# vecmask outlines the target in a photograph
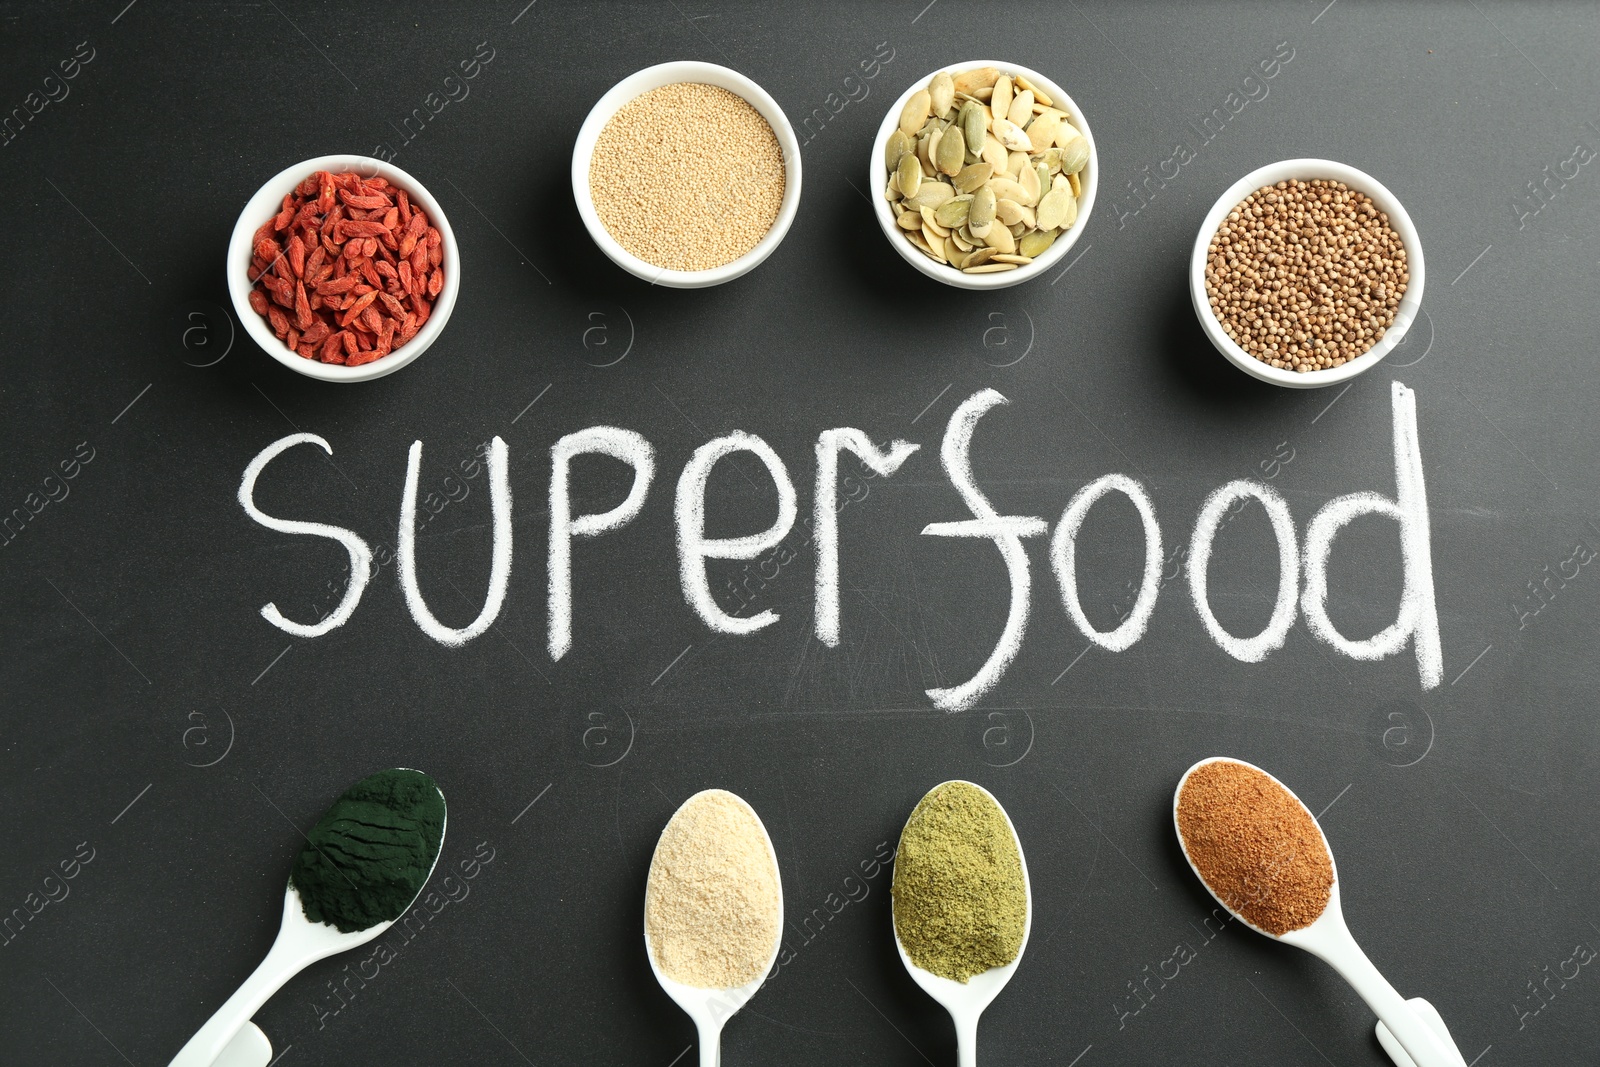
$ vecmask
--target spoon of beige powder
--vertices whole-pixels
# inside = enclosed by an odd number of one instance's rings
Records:
[[[719,1067],[720,1033],[725,1023],[756,993],[773,967],[779,949],[783,919],[781,884],[772,842],[760,818],[746,801],[727,790],[709,789],[691,796],[672,816],[658,840],[647,879],[644,915],[645,946],[652,970],[663,989],[692,1018],[698,1030],[700,1067]]]

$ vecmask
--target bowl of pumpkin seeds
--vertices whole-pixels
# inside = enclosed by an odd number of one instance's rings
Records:
[[[1000,61],[970,61],[951,65],[912,85],[890,108],[876,138],[870,163],[875,213],[890,243],[910,265],[939,282],[966,289],[994,289],[1018,284],[1048,271],[1077,243],[1092,208],[1097,187],[1098,159],[1091,130],[1077,106],[1058,85],[1033,70]]]

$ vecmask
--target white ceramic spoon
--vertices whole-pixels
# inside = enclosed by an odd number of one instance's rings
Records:
[[[782,885],[770,836],[759,816],[749,804],[735,794],[730,794],[740,801],[756,821],[774,863],[774,874],[778,890],[778,921],[773,946],[760,977],[745,985],[723,989],[694,987],[677,981],[664,974],[659,967],[646,920],[644,931],[645,951],[653,973],[663,989],[690,1017],[697,1029],[700,1067],[720,1067],[720,1034],[727,1020],[741,1009],[758,991],[772,971],[781,943],[784,920]],[[679,812],[702,794],[697,793],[680,805]]]
[[[981,1014],[1011,980],[1025,951],[1031,931],[1032,907],[1031,888],[1025,856],[1016,830],[1004,808],[990,792],[974,783],[956,780],[979,790],[990,798],[1006,819],[1016,845],[1021,866],[1026,902],[1026,912],[1023,936],[1016,958],[1009,963],[972,976],[965,984],[932,973],[917,966],[906,952],[896,928],[895,943],[902,962],[913,980],[950,1014],[956,1031],[959,1067],[977,1067],[977,1028]]]
[[[271,1044],[264,1033],[252,1022],[245,1022],[213,1064],[213,1067],[270,1067],[273,1057]]]
[[[1214,898],[1235,918],[1257,932],[1302,949],[1331,964],[1371,1008],[1392,1037],[1409,1056],[1415,1067],[1466,1067],[1464,1059],[1447,1038],[1442,1040],[1431,1025],[1415,1012],[1372,963],[1354,939],[1345,922],[1340,904],[1340,883],[1331,849],[1316,819],[1294,793],[1272,774],[1241,760],[1215,757],[1200,761],[1185,772],[1174,793],[1173,808],[1174,827],[1192,869],[1204,885],[1205,881],[1189,853],[1177,821],[1178,801],[1187,780],[1197,769],[1213,762],[1232,762],[1261,772],[1305,809],[1328,855],[1333,877],[1329,900],[1321,915],[1307,926],[1277,936],[1256,926],[1213,893]]]
[[[312,923],[306,916],[297,890],[291,882],[285,890],[283,915],[278,937],[258,968],[213,1015],[170,1062],[169,1067],[214,1067],[225,1050],[230,1057],[224,1064],[232,1063],[237,1056],[250,1055],[253,1063],[256,1054],[235,1046],[255,1043],[253,1038],[239,1036],[255,1012],[292,977],[314,962],[372,941],[394,924],[392,919],[362,930],[345,933],[328,923]],[[439,848],[429,872],[429,879],[443,849],[447,815],[441,826]],[[403,917],[415,899],[399,912]]]

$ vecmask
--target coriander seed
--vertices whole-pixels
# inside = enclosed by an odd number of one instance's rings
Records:
[[[1205,274],[1207,299],[1224,331],[1251,356],[1275,368],[1305,373],[1339,367],[1372,349],[1392,325],[1410,280],[1405,247],[1387,216],[1366,195],[1340,182],[1287,180],[1254,191],[1228,213],[1209,244]]]

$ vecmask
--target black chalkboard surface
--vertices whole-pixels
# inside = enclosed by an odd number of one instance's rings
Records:
[[[983,1018],[982,1057],[989,1063],[1385,1064],[1366,1005],[1316,959],[1215,919],[1173,839],[1170,793],[1191,762],[1224,753],[1268,767],[1319,813],[1337,858],[1350,927],[1397,989],[1435,1004],[1471,1064],[1592,1061],[1598,1030],[1600,739],[1591,697],[1600,590],[1595,376],[1600,22],[1588,5],[929,3],[808,4],[168,5],[118,1],[3,9],[4,529],[0,566],[6,863],[0,871],[0,1061],[19,1064],[164,1064],[253,968],[271,943],[299,836],[349,782],[384,766],[425,768],[449,797],[449,830],[426,924],[309,968],[256,1014],[282,1063],[695,1063],[691,1024],[653,983],[640,939],[644,878],[656,834],[683,798],[712,785],[744,795],[773,831],[788,910],[785,963],[724,1033],[725,1063],[953,1063],[949,1019],[907,979],[890,940],[887,856],[914,801],[940,780],[966,777],[995,792],[1015,820],[1033,876],[1035,931],[1015,980]],[[1380,177],[1417,220],[1431,269],[1421,319],[1385,364],[1337,390],[1279,391],[1229,368],[1199,333],[1186,289],[1187,255],[1212,200],[1249,169],[1298,155],[1340,159]],[[999,54],[1059,80],[1094,123],[1104,188],[1067,272],[987,295],[941,287],[906,268],[875,228],[862,183],[886,103],[946,62]],[[230,311],[221,263],[238,210],[269,176],[304,158],[382,148],[439,197],[462,246],[461,298],[439,342],[399,374],[343,388],[292,375],[254,346]],[[638,67],[680,57],[720,62],[754,77],[804,130],[800,216],[772,259],[736,283],[696,292],[651,288],[605,261],[578,221],[567,177],[574,134],[595,98]],[[1230,658],[1207,633],[1190,598],[1187,547],[1202,503],[1225,482],[1252,478],[1283,495],[1299,532],[1338,495],[1395,492],[1395,397],[1415,402],[1440,648],[1434,683],[1411,643],[1378,662],[1352,659],[1297,622],[1260,663]],[[715,633],[684,598],[673,499],[694,450],[737,429],[763,438],[783,462],[809,517],[819,433],[838,426],[921,446],[892,477],[871,477],[845,456],[838,491],[841,642],[816,638],[812,527],[802,520],[760,560],[708,564],[719,610],[778,619],[750,635]],[[1091,644],[1063,608],[1049,541],[1074,493],[1113,472],[1144,487],[1163,534],[1160,592],[1142,639],[1118,653]],[[653,445],[658,470],[636,520],[573,546],[572,648],[557,661],[547,651],[551,447],[598,424],[634,429]],[[992,541],[921,536],[923,526],[972,517],[938,458],[952,414],[988,389],[1000,394],[972,437],[971,476],[1001,515],[1039,516],[1052,533],[1024,539],[1032,604],[1015,658],[969,708],[946,711],[927,695],[975,676],[1006,626],[1013,585]],[[443,626],[466,627],[482,607],[494,539],[483,446],[505,442],[513,554],[504,605],[488,632],[449,648],[414,623],[393,563],[409,448],[423,442],[416,558],[420,592]],[[1405,580],[1397,523],[1363,516],[1341,531],[1327,566],[1329,617],[1343,634],[1370,635],[1393,623]],[[1108,631],[1130,610],[1145,556],[1138,512],[1117,493],[1092,508],[1076,538],[1077,595],[1089,624]],[[1208,598],[1221,627],[1245,635],[1266,625],[1279,575],[1271,526],[1254,504],[1227,520],[1210,556]],[[244,469],[268,445],[296,432],[327,440],[275,458],[253,489],[263,513],[348,527],[374,547],[378,569],[347,623],[315,639],[288,636],[259,612],[314,622],[344,598],[347,556],[333,541],[275,533],[249,518],[237,500]],[[730,537],[770,525],[778,496],[757,457],[739,452],[716,466],[706,488],[706,529]],[[571,467],[574,514],[614,508],[631,480],[618,461],[581,456]],[[1292,52],[1264,93],[1241,87],[1262,58]],[[1228,121],[1199,144],[1195,125],[1216,108]],[[1180,142],[1196,150],[1174,178],[1163,166]]]

